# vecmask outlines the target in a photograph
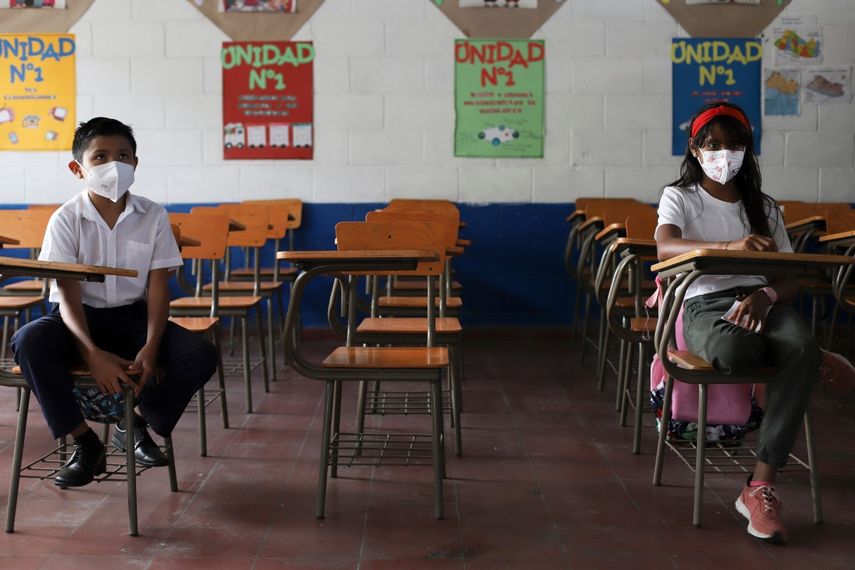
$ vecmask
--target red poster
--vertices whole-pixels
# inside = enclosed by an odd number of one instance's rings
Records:
[[[315,52],[311,42],[224,42],[221,57],[223,69],[223,139],[224,159],[311,159],[313,155],[313,63]]]

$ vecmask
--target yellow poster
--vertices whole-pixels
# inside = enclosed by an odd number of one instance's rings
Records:
[[[72,34],[0,34],[0,131],[0,150],[71,150],[75,122],[76,91],[75,82],[75,40]]]

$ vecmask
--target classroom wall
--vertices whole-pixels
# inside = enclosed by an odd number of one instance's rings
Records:
[[[340,216],[397,197],[441,197],[467,204],[463,214],[474,217],[466,231],[476,244],[461,266],[462,276],[491,292],[469,318],[478,323],[564,323],[569,294],[560,256],[566,234],[564,219],[578,196],[629,196],[655,203],[662,185],[675,178],[680,159],[670,156],[671,89],[669,53],[671,37],[686,35],[655,0],[569,0],[535,36],[547,40],[547,133],[544,159],[458,159],[453,157],[453,40],[463,35],[429,0],[327,0],[295,38],[316,42],[315,93],[316,148],[314,161],[223,161],[221,146],[221,74],[218,51],[227,37],[185,0],[98,0],[72,29],[78,40],[78,119],[110,114],[133,124],[138,135],[140,162],[135,190],[176,209],[196,203],[288,196],[307,201],[303,243],[330,243],[333,222]],[[767,192],[777,198],[855,202],[855,104],[820,106],[804,103],[800,118],[764,117],[761,163]],[[1,203],[62,202],[79,188],[66,169],[69,153],[0,153]],[[855,0],[794,0],[783,15],[816,14],[825,31],[825,64],[852,65],[855,60]],[[537,271],[520,281],[515,255],[522,254]],[[555,295],[551,310],[537,293],[541,286]],[[524,309],[510,319],[505,309],[513,302]]]

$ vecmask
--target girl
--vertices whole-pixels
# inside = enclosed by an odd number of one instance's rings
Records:
[[[797,313],[789,305],[799,291],[794,278],[790,276],[768,282],[761,276],[702,276],[687,290],[683,319],[685,340],[689,349],[709,361],[722,374],[741,372],[766,364],[778,368],[777,378],[767,384],[765,414],[759,433],[756,467],[736,501],[736,509],[747,518],[749,534],[774,543],[784,543],[788,534],[780,516],[781,502],[772,486],[778,469],[784,465],[795,440],[823,359],[819,346]],[[665,188],[659,206],[656,239],[660,261],[696,249],[709,249],[792,252],[782,217],[774,200],[762,192],[760,170],[754,153],[751,126],[744,112],[735,105],[720,102],[705,106],[691,121],[689,142],[678,180]],[[721,318],[738,298],[742,301],[730,323]]]

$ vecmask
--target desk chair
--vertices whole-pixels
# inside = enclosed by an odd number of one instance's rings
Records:
[[[371,222],[340,222],[336,227],[337,246],[342,251],[420,249],[442,252],[448,243],[454,242],[458,227],[456,220],[401,221],[402,216],[389,216],[390,221],[378,221],[381,217],[375,216]],[[353,342],[359,344],[403,346],[424,345],[429,326],[428,319],[423,317],[407,317],[377,318],[378,297],[376,283],[377,276],[368,276],[371,293],[370,315],[357,325]],[[450,415],[455,434],[455,451],[459,457],[462,453],[462,438],[460,420],[460,412],[462,405],[462,328],[457,318],[441,316],[435,319],[435,345],[447,347],[452,362],[448,374],[450,409],[443,405],[443,412]],[[378,381],[369,395],[366,384],[362,382],[359,386],[357,409],[357,431],[362,431],[365,413],[382,415],[431,413],[428,407],[429,393],[381,391]],[[346,333],[344,326],[329,312],[330,322],[336,332]],[[446,255],[440,252],[439,260],[447,272]],[[352,314],[359,304],[352,308],[347,307],[347,314]],[[331,296],[331,301],[337,298],[335,289]]]
[[[0,386],[14,387],[21,392],[6,517],[6,533],[14,533],[20,478],[50,479],[56,476],[68,458],[66,438],[59,439],[57,447],[27,465],[22,465],[31,390],[18,367],[12,361],[4,361],[0,366]],[[133,423],[135,400],[132,387],[126,387],[123,394],[124,399],[123,414],[117,417],[111,417],[108,423],[115,423],[122,419],[129,428],[126,432],[126,448],[124,452],[114,448],[107,453],[107,469],[105,473],[96,477],[94,481],[127,481],[127,491],[129,526],[129,535],[138,537],[136,477],[151,467],[136,464]],[[168,459],[168,470],[171,492],[178,492],[177,481],[171,437],[166,437],[162,448]],[[98,387],[87,368],[80,366],[69,371],[75,378],[75,385],[82,390]],[[128,371],[128,375],[138,375],[139,371]]]
[[[843,210],[829,216],[828,221],[829,233],[819,238],[820,245],[825,246],[830,254],[838,252],[848,256],[855,255],[855,210]],[[849,316],[849,325],[851,329],[851,317],[855,312],[855,288],[851,286],[852,267],[842,267],[834,274],[831,284],[835,303],[825,344],[826,348],[830,350],[834,339],[834,332],[840,310],[843,309]]]
[[[201,386],[196,395],[196,410],[198,414],[200,445],[200,456],[207,457],[207,446],[206,411],[208,406],[219,398],[222,423],[224,430],[229,428],[228,410],[220,338],[219,318],[213,315],[206,317],[170,317],[169,320],[186,329],[209,338],[216,345],[218,359],[217,360],[218,388],[209,399],[206,395],[206,385]],[[174,236],[184,259],[189,259],[195,261],[199,259],[200,250],[192,250],[185,253],[185,248],[199,248],[208,247],[215,251],[208,251],[218,259],[222,257],[222,252],[215,245],[221,241],[221,230],[216,229],[217,221],[202,215],[180,214],[171,214],[170,219]],[[201,236],[201,239],[193,238],[193,234]],[[182,236],[182,226],[184,231]]]
[[[195,278],[187,277],[186,268],[178,273],[179,283],[189,296],[170,301],[170,317],[192,317],[209,320],[178,322],[184,326],[212,330],[218,349],[220,348],[217,331],[221,317],[226,316],[239,319],[241,324],[242,358],[242,369],[245,388],[247,413],[252,413],[252,396],[250,354],[246,322],[251,311],[255,310],[259,318],[258,325],[262,356],[261,365],[267,389],[267,371],[264,359],[264,344],[261,328],[259,305],[261,300],[260,296],[220,296],[219,263],[224,257],[231,222],[227,216],[215,209],[197,210],[188,214],[170,214],[170,221],[179,226],[182,231],[200,241],[202,245],[182,248],[182,257],[195,263]],[[209,295],[203,295],[205,261],[210,262],[211,288]]]
[[[278,234],[278,225],[280,217],[284,215],[284,231],[279,237],[272,235],[268,238],[274,240],[274,254],[281,250],[281,241],[284,236],[288,242],[288,250],[294,250],[295,231],[301,227],[302,220],[303,202],[298,199],[259,199],[257,200],[244,200],[244,204],[259,204],[271,207],[271,224],[276,226]],[[261,266],[260,273],[262,280],[270,280],[277,281],[281,279],[288,279],[292,281],[296,276],[296,269],[292,267],[281,267],[281,263],[274,258],[272,266]],[[246,267],[242,269],[236,269],[231,272],[231,280],[250,280],[254,279],[253,270]]]
[[[325,382],[324,409],[316,510],[315,517],[324,518],[327,476],[336,477],[339,465],[422,465],[432,462],[434,481],[434,516],[439,519],[444,517],[442,481],[445,469],[440,382],[449,365],[448,350],[434,346],[435,334],[434,291],[433,280],[442,270],[442,263],[435,252],[417,251],[333,251],[329,252],[279,252],[279,259],[292,262],[302,270],[293,287],[286,317],[286,348],[289,364],[301,375]],[[310,362],[302,353],[299,344],[301,303],[306,284],[319,275],[347,275],[349,308],[355,307],[356,290],[354,286],[357,273],[385,274],[401,270],[414,271],[429,276],[428,297],[428,331],[424,347],[354,347],[355,313],[349,312],[347,346],[337,348],[321,363]],[[422,382],[430,386],[431,434],[412,434],[346,433],[340,432],[340,421],[342,381]]]
[[[754,457],[749,455],[750,466],[740,463],[744,456],[730,448],[719,446],[715,454],[707,455],[706,431],[707,419],[707,388],[714,384],[764,383],[770,380],[775,370],[763,369],[745,374],[723,375],[716,372],[709,363],[691,352],[676,350],[675,323],[689,285],[702,275],[763,275],[798,274],[818,268],[855,264],[855,259],[843,256],[712,250],[695,250],[652,266],[664,278],[673,278],[664,296],[654,340],[657,352],[667,373],[653,481],[655,485],[660,485],[666,443],[695,473],[693,525],[700,526],[702,522],[702,499],[705,469],[710,468],[718,472],[752,473]],[[671,416],[671,403],[674,379],[698,386],[698,426],[694,465],[675,443],[667,441],[667,426]],[[819,483],[816,468],[816,455],[809,407],[805,414],[805,436],[808,457],[806,462],[791,454],[791,464],[809,469],[815,523],[821,523],[822,517]]]

